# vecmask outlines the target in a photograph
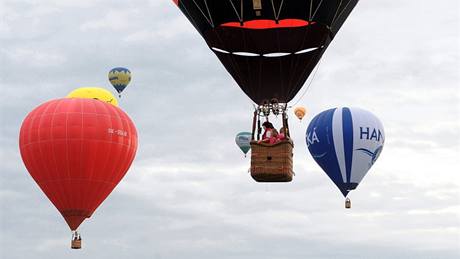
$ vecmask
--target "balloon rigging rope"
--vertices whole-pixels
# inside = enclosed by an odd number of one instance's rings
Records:
[[[352,0],[348,1],[346,5],[342,10],[338,16],[335,16],[331,23],[331,28],[333,28],[336,20],[339,20],[337,19],[341,18],[342,14],[347,10],[349,5],[352,2],[350,1]],[[341,4],[342,6],[342,2],[341,2],[338,8],[339,11]]]
[[[243,19],[241,14],[241,17],[237,10],[233,2],[234,1],[229,0],[229,1],[231,4],[237,16],[239,21],[242,22],[243,22]],[[241,2],[241,13],[242,15],[243,13],[243,9],[242,0]]]
[[[284,0],[281,1],[280,6],[278,12],[276,12],[276,10],[273,0],[271,0],[273,11],[275,16],[275,20],[278,21],[279,19],[280,14],[283,6]]]
[[[340,10],[341,5],[342,7],[343,0],[341,0],[338,7],[337,8],[337,9],[331,22],[331,27],[332,25],[332,23],[333,25],[335,21]]]
[[[208,13],[210,17],[207,17],[203,10],[200,7],[196,2],[195,0],[192,0],[197,8],[208,22],[211,26],[211,27],[215,27],[214,26],[210,12],[210,11],[207,4],[206,0],[205,1],[205,5],[207,9]]]
[[[316,67],[315,71],[312,77],[312,78],[309,83],[305,90],[297,101],[291,106],[290,107],[296,106],[303,98],[310,88],[312,84],[312,82],[313,82],[318,71],[321,64],[322,59],[321,58],[317,66]]]
[[[315,78],[321,64],[322,59],[321,58],[317,65],[309,83],[305,90],[299,98],[294,104],[287,107],[288,108],[292,108],[292,107],[297,105],[303,98],[310,88]],[[254,109],[255,110],[257,110],[257,106],[254,102],[250,102]]]

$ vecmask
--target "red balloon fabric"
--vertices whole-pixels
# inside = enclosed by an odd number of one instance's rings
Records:
[[[138,144],[136,128],[127,114],[117,107],[98,100],[77,98],[66,98],[49,101],[39,106],[29,113],[21,126],[19,143],[21,155],[25,165],[30,174],[42,190],[63,216],[71,230],[76,230],[83,221],[91,216],[96,209],[107,197],[124,176],[128,170],[135,156]]]

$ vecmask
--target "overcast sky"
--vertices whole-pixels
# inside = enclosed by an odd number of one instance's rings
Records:
[[[0,155],[0,258],[105,258],[210,259],[225,258],[258,259],[307,258],[460,258],[460,75],[460,4],[458,0],[361,0],[326,52],[310,89],[300,103],[310,111],[301,124],[291,116],[292,135],[295,142],[294,169],[296,176],[290,184],[256,184],[247,172],[250,160],[244,157],[234,142],[235,134],[251,129],[252,105],[178,8],[170,0],[0,0]],[[119,103],[135,122],[139,135],[139,150],[131,169],[110,196],[80,228],[84,239],[83,250],[76,251],[69,248],[70,232],[62,217],[41,191],[25,169],[19,154],[18,135],[22,120],[33,108],[48,100],[62,97],[79,86],[99,86],[112,90],[107,79],[108,70],[117,66],[129,67],[134,77]],[[312,117],[323,110],[339,106],[354,106],[369,110],[380,118],[386,130],[386,142],[381,156],[357,190],[352,192],[353,209],[345,211],[341,194],[308,153],[305,142],[305,130]]]

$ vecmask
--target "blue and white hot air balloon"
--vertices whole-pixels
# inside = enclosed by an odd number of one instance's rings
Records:
[[[378,158],[382,150],[385,138],[383,126],[379,119],[371,113],[365,110],[357,108],[345,108],[330,109],[322,112],[313,118],[308,127],[306,134],[306,140],[309,151],[315,160],[326,173],[339,189],[345,198],[350,191],[356,189],[363,178]],[[347,209],[350,206],[348,198]]]

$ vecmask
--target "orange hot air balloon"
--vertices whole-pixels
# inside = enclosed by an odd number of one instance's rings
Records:
[[[72,231],[76,231],[79,226],[85,219],[90,217],[96,209],[107,197],[127,172],[135,156],[138,144],[136,128],[126,113],[113,105],[93,99],[73,98],[65,98],[49,101],[39,106],[29,113],[21,126],[19,143],[21,155],[25,165],[30,174],[41,189],[62,215]]]
[[[298,108],[297,106],[294,110],[295,115],[296,115],[299,120],[302,120],[306,113],[306,109],[304,107],[300,106]]]

